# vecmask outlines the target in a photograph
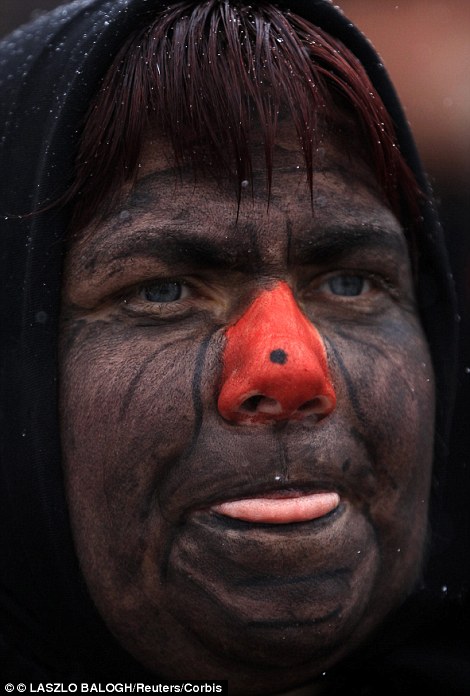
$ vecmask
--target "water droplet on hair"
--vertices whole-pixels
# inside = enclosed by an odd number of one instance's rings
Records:
[[[248,187],[249,184],[248,180],[243,180],[241,183],[241,187],[244,188]]]
[[[48,315],[46,311],[40,310],[35,315],[35,322],[41,324],[45,324],[48,319]]]

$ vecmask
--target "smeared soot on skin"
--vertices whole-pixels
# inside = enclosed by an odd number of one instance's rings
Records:
[[[320,572],[305,576],[297,576],[288,578],[272,576],[251,577],[233,582],[235,587],[269,588],[280,587],[307,583],[319,586],[325,582],[332,580],[338,580],[343,583],[348,590],[350,586],[349,580],[353,570],[347,567],[343,567],[330,571]]]
[[[347,458],[343,463],[341,467],[343,473],[347,473],[351,466],[351,462],[350,458]]]
[[[217,327],[212,329],[203,341],[198,351],[192,381],[192,393],[193,405],[195,416],[195,421],[192,439],[183,457],[185,459],[191,456],[198,440],[202,424],[203,414],[203,402],[201,394],[201,387],[204,365],[207,352],[212,336],[220,329]]]
[[[65,318],[62,323],[61,346],[63,351],[68,353],[73,347],[77,338],[85,328],[88,322],[84,319],[80,319],[73,321]]]
[[[380,459],[377,453],[377,449],[375,445],[359,431],[352,426],[349,431],[351,436],[365,448],[369,460],[377,465],[379,463]],[[387,480],[389,485],[392,490],[398,490],[398,484],[394,478],[387,469],[382,467],[380,470],[371,468],[370,473],[374,475],[375,477],[382,476]],[[366,473],[362,474],[366,476]]]
[[[384,349],[371,342],[359,339],[354,334],[354,336],[338,327],[335,327],[337,335],[344,339],[349,341],[352,340],[358,345],[362,346],[367,350],[371,350],[377,353],[388,361],[390,360],[390,354]]]
[[[214,327],[210,332],[203,340],[198,350],[195,363],[192,381],[192,397],[195,420],[192,437],[188,446],[180,458],[180,464],[191,457],[197,445],[202,425],[203,415],[203,402],[201,394],[201,386],[203,375],[204,365],[208,349],[213,336],[220,328]],[[174,541],[179,532],[179,528],[175,524],[174,531],[170,534],[163,553],[160,577],[162,581],[166,581],[168,574],[169,560]],[[158,502],[163,515],[163,509],[159,499]]]
[[[336,330],[337,335],[346,340],[353,340],[358,345],[364,347],[366,356],[371,351],[373,351],[389,363],[393,364],[396,369],[395,376],[397,378],[399,377],[407,387],[413,394],[413,390],[410,378],[403,374],[399,356],[394,354],[389,350],[380,347],[368,341],[359,339],[355,335],[347,334],[349,333],[338,328]],[[397,344],[404,346],[407,344],[407,334],[397,337]]]
[[[297,628],[303,626],[316,626],[338,617],[342,610],[342,606],[340,605],[326,615],[313,619],[301,621],[294,620],[288,621],[273,620],[269,621],[252,621],[245,625],[249,628],[263,629],[274,629],[283,630],[291,628]]]
[[[233,613],[206,585],[205,583],[201,582],[197,576],[187,574],[184,578],[188,585],[196,588],[198,592],[202,594],[208,602],[216,608],[220,615],[224,616],[236,627],[238,623],[239,630],[249,628],[257,629],[270,628],[291,628],[297,626],[307,626],[318,625],[339,616],[342,610],[342,606],[340,605],[326,615],[313,619],[302,621],[294,620],[275,620],[245,621]],[[185,624],[185,629],[193,633],[191,626]],[[170,613],[178,619],[178,615],[173,612]],[[201,641],[200,635],[198,638]]]
[[[324,340],[328,347],[329,352],[333,355],[336,363],[341,372],[347,388],[350,401],[355,414],[362,426],[367,427],[368,425],[367,419],[360,404],[355,384],[339,353],[329,339],[325,335]]]
[[[215,606],[220,613],[228,618],[233,622],[236,618],[227,608],[223,603],[213,592],[209,591],[207,586],[198,580],[198,578],[193,575],[185,574],[184,579],[188,585],[196,587],[206,598],[213,606]],[[171,583],[171,577],[168,577],[170,574],[167,568],[166,576]]]
[[[77,347],[77,354],[87,349],[89,341],[93,341],[103,331],[103,327],[108,327],[111,323],[102,319],[91,321],[81,318],[73,320],[64,320],[61,336],[61,349],[64,354],[69,353]],[[76,340],[80,337],[80,341]]]
[[[339,353],[328,338],[324,337],[325,342],[332,354],[344,378],[351,404],[355,414],[362,427],[367,430],[369,426],[367,418],[360,405],[355,385]],[[393,476],[386,470],[380,469],[380,472],[375,468],[379,463],[379,458],[377,452],[377,447],[370,439],[366,437],[355,427],[351,427],[349,431],[351,435],[356,441],[360,443],[367,453],[368,459],[373,465],[369,472],[376,480],[379,475],[385,477],[391,489],[398,490],[398,485]],[[363,471],[364,476],[368,473]]]
[[[256,224],[249,222],[245,222],[241,223],[236,221],[229,226],[229,231],[236,234],[235,238],[240,237],[240,243],[244,258],[244,272],[248,271],[257,272],[265,266],[265,262],[262,255],[259,243],[259,231]]]
[[[232,612],[228,612],[225,606],[213,595],[207,592],[207,588],[201,585],[193,578],[188,576],[187,580],[203,593],[206,599],[215,609],[219,615],[226,618],[233,626],[234,631],[240,632],[247,626],[235,616]],[[223,643],[213,643],[208,640],[204,640],[199,633],[196,632],[190,623],[186,622],[182,622],[179,616],[170,604],[169,611],[178,623],[183,627],[185,632],[192,636],[193,640],[203,647],[206,651],[208,649],[226,659],[226,652]],[[231,661],[241,669],[245,669],[246,664],[250,660],[245,660],[241,657],[231,655]],[[262,673],[269,673],[273,670],[271,665],[267,665],[257,664],[257,670]],[[305,661],[308,662],[310,658],[310,654]],[[304,663],[299,662],[299,667]]]
[[[123,397],[119,412],[119,421],[121,422],[125,416],[136,391],[141,383],[146,371],[152,364],[157,356],[168,348],[174,347],[174,341],[170,341],[165,344],[154,351],[147,357],[140,367],[138,371],[131,381]]]
[[[376,446],[371,443],[369,438],[365,437],[359,430],[353,427],[350,427],[349,432],[352,437],[363,447],[367,454],[368,461],[373,462],[377,462],[377,451]],[[365,474],[363,469],[361,476],[364,477],[368,473],[376,475],[375,469],[369,468]]]

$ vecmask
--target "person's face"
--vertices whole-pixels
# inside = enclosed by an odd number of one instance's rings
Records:
[[[228,678],[232,693],[257,694],[277,692],[311,680],[357,646],[408,593],[419,576],[425,538],[433,445],[434,387],[430,359],[416,311],[408,253],[401,227],[384,202],[369,168],[330,142],[319,154],[314,175],[313,211],[297,144],[287,135],[278,141],[272,192],[268,207],[263,172],[255,173],[238,210],[231,188],[205,180],[195,184],[191,175],[179,179],[151,142],[142,161],[142,175],[123,207],[96,228],[82,231],[72,242],[66,259],[61,334],[61,409],[65,476],[76,549],[89,590],[104,620],[123,646],[144,665],[170,678]]]

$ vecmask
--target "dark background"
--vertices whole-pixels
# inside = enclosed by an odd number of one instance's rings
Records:
[[[342,9],[368,36],[380,53],[401,97],[435,190],[447,238],[457,287],[461,303],[462,333],[458,396],[450,465],[459,483],[454,485],[455,514],[450,527],[459,525],[459,508],[468,509],[470,484],[470,0],[345,0],[336,0]],[[0,38],[38,14],[62,4],[56,0],[0,0]],[[462,563],[469,563],[470,530],[459,528],[458,532],[449,528],[449,537],[457,536],[448,557],[455,558],[455,543],[461,550]],[[446,585],[452,585],[452,576],[462,573],[449,567],[449,578],[442,578]],[[468,565],[465,569],[466,578],[470,577]],[[443,566],[448,552],[443,552]]]

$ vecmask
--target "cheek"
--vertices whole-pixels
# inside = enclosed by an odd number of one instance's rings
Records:
[[[88,457],[97,458],[107,453],[110,437],[117,448],[128,447],[131,458],[136,459],[132,453],[138,439],[144,446],[152,436],[152,445],[158,444],[159,454],[170,454],[176,442],[172,438],[177,426],[175,417],[177,413],[182,441],[186,431],[190,432],[193,416],[190,394],[191,375],[195,360],[186,342],[178,345],[126,339],[121,335],[109,333],[106,327],[91,327],[86,329],[77,342],[80,348],[65,355],[62,362],[62,403],[67,435],[71,435],[74,449],[87,445]],[[150,436],[148,426],[149,420],[153,423]],[[96,341],[96,333],[101,333],[100,339]]]
[[[389,557],[388,564],[394,564],[393,558],[399,558],[403,573],[412,572],[413,567],[419,566],[427,528],[427,513],[433,456],[434,412],[434,382],[430,356],[423,336],[417,323],[389,322],[383,327],[375,327],[373,333],[362,332],[360,337],[346,331],[328,342],[335,377],[338,401],[342,403],[347,415],[350,433],[363,442],[373,466],[370,477],[374,481],[367,504],[368,514],[378,534],[383,554]]]
[[[194,337],[159,337],[149,333],[135,338],[135,331],[90,324],[84,326],[71,348],[62,351],[61,402],[64,463],[71,516],[79,555],[86,566],[120,580],[121,588],[139,567],[150,543],[159,545],[156,535],[145,532],[155,525],[155,516],[159,516],[159,490],[174,462],[183,457],[190,446],[201,415],[201,390],[206,388],[207,374],[204,370],[204,358],[208,342]],[[161,539],[165,534],[164,524],[159,525]],[[107,563],[97,563],[99,558],[107,558]]]

